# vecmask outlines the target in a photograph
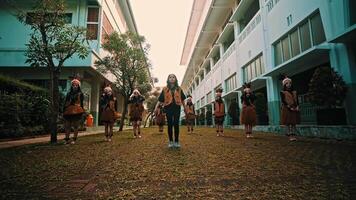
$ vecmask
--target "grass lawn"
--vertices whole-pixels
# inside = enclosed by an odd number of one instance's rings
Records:
[[[133,139],[131,131],[115,133],[113,143],[104,142],[104,135],[82,136],[75,145],[62,145],[38,144],[0,150],[0,199],[7,199],[356,199],[356,142],[352,142],[303,138],[296,142],[289,142],[286,137],[261,133],[255,134],[255,138],[247,139],[241,131],[226,129],[224,137],[216,137],[214,128],[197,128],[194,134],[187,134],[185,127],[181,127],[181,149],[167,149],[167,135],[158,132],[158,127],[143,129],[143,139]]]

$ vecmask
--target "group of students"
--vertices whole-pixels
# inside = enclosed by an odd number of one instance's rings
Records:
[[[180,112],[180,106],[183,105],[185,115],[185,119],[188,133],[193,133],[196,115],[191,95],[184,96],[181,89],[176,85],[178,85],[176,77],[172,74],[168,78],[167,84],[160,96],[155,112],[156,122],[159,127],[159,131],[163,133],[163,128],[165,120],[165,116],[167,116],[169,141],[169,147],[180,147],[179,142],[179,128],[178,123]],[[285,76],[282,79],[283,88],[280,94],[282,102],[281,113],[281,125],[285,125],[287,127],[287,131],[286,135],[288,136],[290,141],[296,141],[296,125],[300,123],[299,105],[296,91],[292,88],[292,81],[289,77]],[[257,124],[257,118],[255,104],[256,97],[251,89],[251,83],[245,83],[243,86],[243,92],[241,97],[242,111],[240,117],[240,121],[244,126],[244,130],[247,138],[252,138],[252,128]],[[225,116],[225,105],[222,96],[223,89],[219,88],[216,91],[216,98],[213,104],[213,113],[217,136],[224,136],[223,124]],[[172,136],[172,124],[175,128],[175,137],[174,142]],[[174,99],[177,99],[179,103],[175,103]],[[187,98],[185,106],[184,103],[186,97]],[[165,101],[165,97],[170,100]]]
[[[191,94],[186,96],[178,84],[177,78],[174,74],[170,74],[167,79],[167,85],[163,88],[156,105],[154,113],[156,118],[156,122],[159,127],[159,132],[163,132],[163,127],[167,119],[168,138],[169,138],[168,148],[178,148],[181,146],[179,142],[179,123],[182,106],[184,108],[186,123],[188,129],[188,133],[193,133],[194,124],[196,116]],[[83,103],[84,96],[80,88],[80,81],[74,78],[71,82],[71,86],[70,90],[67,94],[65,99],[63,116],[65,120],[65,143],[70,143],[75,144],[78,134],[78,128],[84,112]],[[287,135],[292,142],[296,140],[295,134],[296,126],[299,122],[299,110],[297,94],[292,85],[292,80],[286,76],[282,81],[283,89],[280,94],[282,102],[281,115],[281,125],[287,126]],[[109,85],[105,87],[100,99],[101,120],[105,127],[105,141],[112,141],[113,131],[113,125],[117,118],[116,99],[113,94],[112,88]],[[251,89],[251,83],[245,83],[243,86],[243,93],[241,97],[242,109],[240,117],[241,124],[244,124],[246,137],[252,138],[252,127],[256,125],[256,111],[254,103],[256,98]],[[135,138],[141,138],[141,131],[140,129],[144,108],[143,104],[145,99],[136,88],[130,97],[128,102],[129,106],[129,113],[130,121],[133,126],[133,134]],[[223,90],[220,88],[216,90],[216,98],[213,104],[213,113],[217,136],[224,136],[223,124],[225,116],[225,105],[222,96]],[[74,130],[74,135],[71,142],[69,137],[72,127]]]
[[[76,78],[71,81],[71,86],[70,90],[67,94],[65,99],[63,111],[63,117],[65,121],[64,125],[65,127],[65,135],[64,144],[75,144],[78,134],[78,129],[81,123],[83,116],[85,112],[83,105],[84,96],[82,92],[80,86],[80,80]],[[120,116],[117,110],[117,101],[112,89],[110,85],[107,85],[103,90],[103,94],[101,95],[99,104],[101,113],[101,121],[104,125],[105,129],[105,141],[111,142],[113,134],[113,127],[115,122]],[[136,138],[141,138],[141,134],[140,127],[142,119],[142,115],[144,111],[143,103],[145,99],[136,88],[132,94],[129,98],[129,110],[130,122],[132,123],[134,136]],[[72,128],[74,133],[71,141],[70,139],[70,135]]]

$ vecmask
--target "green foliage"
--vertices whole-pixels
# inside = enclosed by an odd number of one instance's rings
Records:
[[[342,106],[347,93],[347,88],[345,83],[341,76],[331,68],[328,66],[324,66],[316,69],[309,83],[309,92],[310,102],[316,105],[323,107],[334,108],[332,107]]]
[[[8,77],[0,76],[0,115],[0,138],[15,137],[30,135],[43,134],[48,130],[48,116],[49,104],[47,92],[43,89]]]
[[[147,44],[144,48],[141,48],[145,41],[144,37],[138,35],[130,32],[122,34],[115,32],[108,36],[106,41],[103,45],[104,50],[108,51],[110,54],[103,59],[99,60],[95,63],[98,68],[98,70],[104,73],[110,73],[114,75],[117,80],[115,83],[120,92],[124,97],[128,97],[136,87],[144,95],[152,89],[151,87],[149,73],[148,74],[149,66],[147,55],[149,47]]]
[[[85,29],[66,22],[66,1],[62,0],[37,0],[29,14],[28,9],[20,11],[17,15],[18,20],[27,26],[32,30],[28,43],[26,44],[27,48],[25,55],[27,58],[26,63],[30,64],[33,67],[44,67],[48,68],[50,80],[49,90],[51,117],[50,125],[51,133],[51,142],[54,143],[57,141],[57,122],[59,106],[59,94],[58,83],[61,70],[64,65],[64,62],[75,55],[82,59],[84,59],[89,53],[89,47],[85,44],[86,40]]]
[[[21,93],[25,93],[29,94],[33,92],[44,93],[45,93],[48,91],[44,89],[27,83],[22,81],[6,76],[0,74],[0,91],[6,91],[10,93],[14,93],[16,92]]]
[[[32,32],[28,44],[26,44],[27,50],[25,54],[27,58],[26,62],[36,67],[41,66],[55,68],[58,70],[62,67],[64,62],[75,54],[80,58],[84,59],[88,54],[88,47],[85,42],[85,29],[82,27],[75,26],[71,24],[67,24],[65,19],[66,5],[64,0],[38,0],[29,16],[26,11],[17,15],[19,21],[31,27]]]

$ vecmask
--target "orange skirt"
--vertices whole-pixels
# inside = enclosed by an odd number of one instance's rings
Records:
[[[241,114],[240,119],[241,124],[252,125],[256,125],[256,114],[255,107],[253,106],[247,106],[243,107]]]
[[[288,107],[284,106],[283,106],[281,112],[281,125],[295,125],[300,123],[300,112],[298,111],[291,111]]]

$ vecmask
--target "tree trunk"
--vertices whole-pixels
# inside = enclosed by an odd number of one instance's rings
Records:
[[[56,70],[51,70],[50,78],[49,82],[50,92],[51,105],[50,124],[50,128],[51,138],[50,142],[52,143],[56,143],[57,141],[57,123],[59,108],[59,89],[58,87],[59,83],[59,79],[60,73]]]
[[[127,115],[128,105],[128,97],[124,96],[124,100],[123,111],[121,119],[119,131],[122,131],[123,129],[125,119],[126,113]]]

